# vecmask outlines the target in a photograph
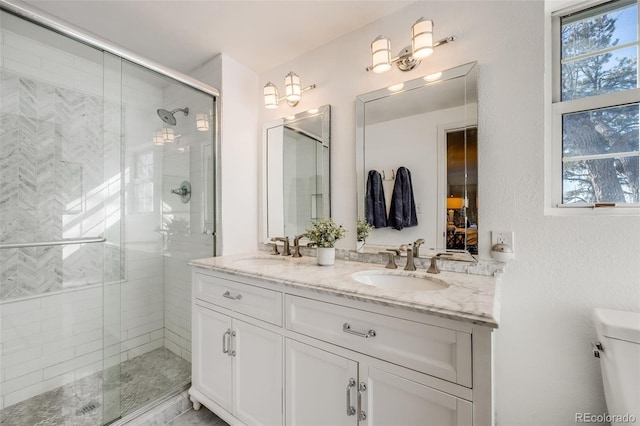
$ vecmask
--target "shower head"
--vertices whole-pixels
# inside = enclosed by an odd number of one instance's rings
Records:
[[[176,125],[176,119],[174,115],[177,112],[183,112],[186,117],[189,112],[189,107],[183,108],[178,108],[171,111],[164,109],[157,109],[157,113],[161,120],[166,123],[173,126]]]

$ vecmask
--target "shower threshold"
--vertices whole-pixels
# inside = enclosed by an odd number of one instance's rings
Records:
[[[113,413],[119,402],[122,417],[147,404],[187,385],[191,379],[191,364],[165,348],[160,348],[131,359],[120,364],[120,383],[104,385],[104,376],[113,373],[117,373],[117,368],[100,372],[36,396],[0,410],[0,425],[5,426],[59,426],[94,426],[104,424],[103,415],[105,410],[109,413]]]

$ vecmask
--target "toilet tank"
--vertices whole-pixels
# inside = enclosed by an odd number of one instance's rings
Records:
[[[608,412],[612,416],[611,425],[629,424],[630,416],[635,416],[635,422],[640,422],[640,313],[598,308],[594,310],[593,319],[600,346],[596,352],[600,357],[604,389]],[[625,422],[623,416],[627,416]],[[615,418],[621,416],[619,420]]]

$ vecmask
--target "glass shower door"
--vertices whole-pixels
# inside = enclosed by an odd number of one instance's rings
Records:
[[[112,368],[119,369],[120,333],[113,331],[113,320],[119,317],[120,299],[112,294],[119,292],[120,268],[119,214],[120,138],[108,138],[114,131],[119,135],[119,113],[115,122],[107,123],[104,112],[119,105],[105,97],[105,58],[102,52],[4,12],[0,12],[1,49],[0,86],[0,313],[2,325],[0,363],[2,370],[0,389],[0,421],[7,424],[30,425],[45,420],[53,424],[87,423],[101,424],[117,417],[105,389],[117,388],[121,375],[113,373],[107,387],[104,372],[117,351],[119,360]]]

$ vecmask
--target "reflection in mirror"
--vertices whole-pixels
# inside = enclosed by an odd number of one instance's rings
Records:
[[[265,195],[263,204],[264,208],[263,235],[265,241],[275,237],[287,236],[292,237],[303,234],[313,219],[330,217],[329,153],[330,147],[330,105],[320,107],[266,124],[264,131],[264,165],[265,175],[263,192]]]
[[[401,91],[383,89],[361,95],[356,99],[356,161],[358,193],[358,217],[366,219],[375,227],[366,241],[367,246],[396,247],[424,239],[424,247],[440,249],[467,249],[477,254],[478,224],[477,205],[477,63],[470,63],[421,78],[405,82]],[[403,218],[403,226],[396,226],[397,221]]]

